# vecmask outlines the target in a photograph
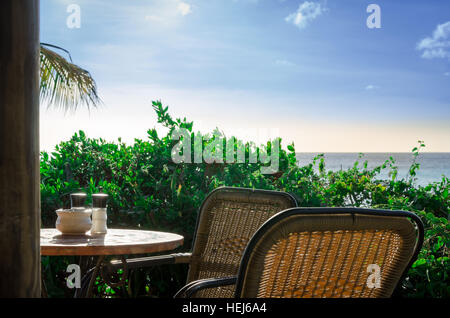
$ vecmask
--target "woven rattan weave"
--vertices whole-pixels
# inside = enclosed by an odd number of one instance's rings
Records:
[[[401,211],[392,212],[356,209],[318,209],[296,208],[281,213],[269,220],[257,233],[246,250],[238,277],[237,290],[237,297],[305,298],[318,297],[336,298],[381,297],[390,297],[399,280],[420,248],[423,236],[423,231],[420,221],[414,218],[416,225],[407,216],[415,216]],[[379,285],[375,284],[378,274],[373,271],[379,268]]]
[[[207,278],[221,278],[237,274],[243,252],[248,242],[259,227],[273,215],[285,209],[297,206],[295,199],[286,193],[282,192],[236,188],[224,187],[213,191],[205,200],[199,212],[197,227],[188,276],[188,283],[197,280]],[[227,287],[206,289],[198,293],[195,297],[234,297],[234,286]]]

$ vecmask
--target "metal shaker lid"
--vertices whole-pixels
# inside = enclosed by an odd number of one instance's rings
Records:
[[[104,193],[98,193],[92,195],[92,200],[93,208],[106,208],[107,206],[108,195]]]
[[[74,208],[80,207],[84,207],[87,195],[88,194],[80,192],[78,193],[74,193],[70,194],[71,203],[71,207]]]

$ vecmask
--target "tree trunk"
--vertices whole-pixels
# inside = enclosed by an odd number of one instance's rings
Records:
[[[39,148],[39,0],[0,0],[0,7],[0,297],[40,297],[40,237]]]

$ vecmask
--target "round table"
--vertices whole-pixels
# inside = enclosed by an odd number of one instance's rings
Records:
[[[84,283],[82,288],[75,293],[75,298],[84,293],[89,297],[98,272],[103,269],[103,261],[106,255],[116,255],[121,256],[124,264],[126,266],[123,255],[152,253],[166,251],[174,249],[183,244],[183,237],[172,233],[153,231],[135,230],[109,229],[106,235],[91,235],[89,231],[86,235],[62,235],[57,229],[41,229],[40,235],[41,255],[46,256],[81,256],[80,265],[86,263],[86,256],[97,257],[96,265],[88,271],[82,280]],[[86,266],[89,267],[89,260]]]
[[[152,231],[115,229],[108,229],[107,235],[90,235],[90,231],[85,235],[62,235],[57,229],[41,229],[40,235],[41,255],[48,256],[62,256],[77,255],[82,256],[138,254],[152,253],[175,249],[177,247],[183,244],[183,237],[179,235],[171,233]]]

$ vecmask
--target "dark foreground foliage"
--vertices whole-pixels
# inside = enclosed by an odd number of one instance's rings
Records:
[[[421,148],[425,145],[421,142],[412,152],[412,162],[408,177],[404,179],[398,179],[394,157],[389,158],[380,166],[370,169],[362,154],[350,170],[330,171],[326,169],[323,155],[317,156],[310,164],[303,166],[298,165],[293,144],[288,145],[286,150],[280,150],[279,172],[269,175],[260,173],[261,163],[220,164],[216,163],[174,163],[171,156],[172,149],[179,142],[171,138],[177,128],[185,128],[194,136],[193,123],[171,117],[159,101],[152,103],[160,124],[169,132],[164,136],[159,136],[155,128],[148,130],[148,140],[135,140],[134,145],[127,145],[120,140],[116,144],[100,139],[90,139],[81,130],[68,141],[60,143],[51,154],[43,152],[41,156],[41,198],[43,227],[54,227],[56,219],[55,210],[68,205],[68,194],[79,189],[86,191],[89,195],[102,189],[110,195],[108,214],[108,226],[112,228],[145,229],[167,231],[182,234],[185,238],[185,244],[179,251],[190,250],[198,208],[205,197],[213,189],[220,186],[232,186],[287,191],[296,197],[300,206],[348,206],[406,210],[415,212],[421,217],[425,225],[425,241],[420,256],[394,294],[400,297],[450,297],[449,261],[450,227],[448,220],[449,210],[449,179],[443,176],[442,180],[423,187],[415,184],[415,176],[419,165],[415,162]],[[95,295],[101,297],[171,297],[185,282],[187,267],[183,265],[167,265],[133,272],[126,287],[111,288],[97,280]],[[65,286],[66,265],[79,261],[73,257],[42,257],[42,266],[49,297],[71,297],[73,292]],[[273,142],[258,148],[271,154]],[[389,171],[390,180],[379,178],[381,171]],[[203,148],[210,147],[214,139],[207,141],[203,138]],[[245,144],[246,159],[253,145]],[[234,145],[244,145],[239,141],[234,141]],[[216,136],[223,136],[216,130]]]

